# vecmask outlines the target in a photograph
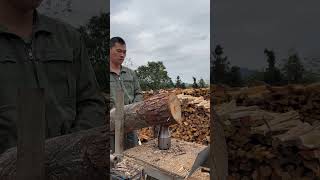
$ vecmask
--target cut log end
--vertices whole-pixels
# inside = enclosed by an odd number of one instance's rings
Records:
[[[179,124],[181,124],[182,120],[181,115],[181,105],[179,100],[177,96],[173,94],[172,93],[169,97],[169,108],[173,119]]]

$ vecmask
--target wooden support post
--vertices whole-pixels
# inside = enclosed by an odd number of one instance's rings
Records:
[[[44,166],[45,158],[45,129],[46,125],[45,118],[45,108],[44,89],[19,89],[17,97],[18,114],[17,129],[18,140],[17,151],[17,180],[23,180],[28,179],[41,180],[45,179],[45,170]]]
[[[115,123],[115,154],[122,154],[122,153],[124,149],[124,95],[123,91],[119,89],[116,93],[117,100],[115,103],[116,109],[116,118],[117,116]]]

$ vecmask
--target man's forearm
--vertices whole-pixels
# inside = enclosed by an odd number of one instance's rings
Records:
[[[136,102],[143,101],[143,97],[141,88],[138,77],[137,78],[136,74],[134,74],[134,88],[135,86],[134,94],[135,92],[134,97],[134,102]]]
[[[133,103],[134,101],[134,103],[137,102],[143,101],[143,98],[142,93],[137,93],[135,96]]]
[[[102,107],[105,107],[105,103],[104,103],[101,95],[101,99],[99,96],[95,95],[95,96],[85,99],[78,101],[77,106],[77,115],[75,124],[74,131],[78,130],[82,130],[89,129],[95,127],[102,126],[106,123],[105,116],[105,109]]]

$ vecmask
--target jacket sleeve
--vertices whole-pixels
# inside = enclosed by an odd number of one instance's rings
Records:
[[[140,85],[139,80],[135,72],[133,72],[134,86],[134,98],[133,103],[141,101],[143,101],[143,97],[142,92]]]
[[[76,118],[74,124],[73,122],[72,131],[75,131],[87,129],[99,126],[101,126],[106,123],[105,114],[105,110],[106,108],[104,99],[102,95],[99,91],[99,86],[96,79],[95,73],[89,59],[86,48],[83,41],[80,39],[79,47],[76,53],[77,70],[76,69],[77,75],[76,96]]]

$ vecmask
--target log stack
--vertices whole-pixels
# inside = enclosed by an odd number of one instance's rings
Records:
[[[229,179],[241,180],[246,179],[314,179],[320,176],[320,125],[303,122],[300,115],[297,111],[289,111],[285,113],[278,113],[261,110],[258,106],[251,106],[245,107],[236,105],[235,101],[218,106],[216,110],[218,115],[224,123],[229,156]]]
[[[231,101],[232,97],[228,92],[228,88],[220,85],[212,85],[210,86],[210,90],[212,97],[212,102],[214,105],[218,105],[223,103]]]

